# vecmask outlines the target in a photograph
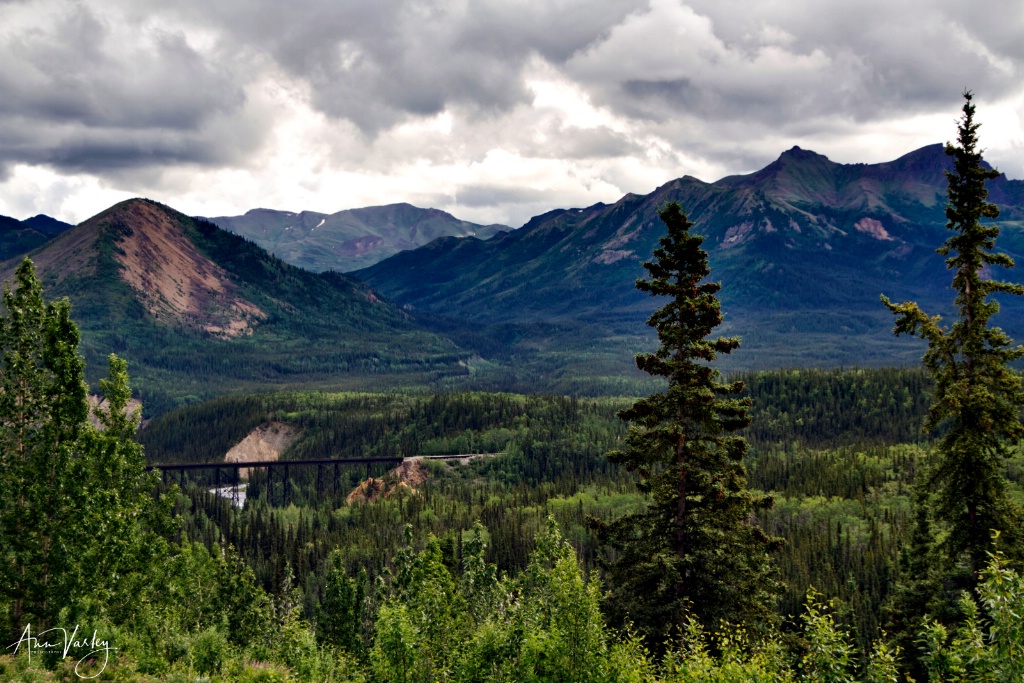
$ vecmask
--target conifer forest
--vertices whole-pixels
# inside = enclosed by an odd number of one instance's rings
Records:
[[[724,312],[714,271],[684,206],[670,202],[659,211],[665,232],[635,286],[658,306],[647,322],[657,337],[634,361],[653,391],[627,397],[416,389],[331,391],[316,387],[233,393],[168,409],[145,421],[132,401],[131,365],[111,353],[104,378],[90,386],[74,310],[66,299],[47,301],[33,263],[26,258],[6,287],[0,319],[0,640],[0,680],[208,683],[363,682],[894,682],[1024,681],[1024,450],[1022,348],[999,328],[999,302],[1024,293],[1012,279],[1013,259],[998,250],[998,209],[987,200],[986,183],[998,175],[981,162],[973,97],[966,92],[948,174],[947,241],[934,245],[948,266],[951,314],[940,318],[912,301],[879,300],[896,333],[927,345],[920,366],[720,372],[718,362],[743,350],[742,338],[718,335]],[[284,445],[275,465],[232,466],[224,456],[255,432],[279,435]]]

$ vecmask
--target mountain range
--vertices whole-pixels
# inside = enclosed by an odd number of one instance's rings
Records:
[[[951,277],[936,249],[945,239],[946,154],[934,144],[883,164],[840,164],[796,146],[758,172],[707,183],[687,175],[644,195],[628,194],[615,203],[551,211],[514,230],[464,223],[442,212],[397,205],[326,214],[254,210],[240,217],[214,219],[274,247],[281,259],[248,238],[148,200],[124,201],[73,228],[40,220],[0,222],[14,245],[47,240],[28,252],[37,265],[48,297],[69,295],[84,335],[82,345],[94,383],[111,351],[128,358],[135,385],[150,413],[227,392],[313,386],[332,389],[469,388],[580,394],[641,394],[655,385],[632,365],[634,353],[655,349],[656,340],[644,321],[659,304],[633,287],[664,230],[657,211],[668,202],[679,201],[705,239],[714,278],[722,283],[723,334],[741,336],[743,346],[719,365],[726,371],[781,367],[917,364],[924,346],[916,340],[892,337],[892,317],[878,302],[882,292],[895,301],[914,299],[930,313],[949,314],[952,303]],[[1019,260],[1024,254],[1024,183],[1001,176],[989,183],[990,199],[1001,208],[999,248]],[[1008,297],[994,322],[1018,339],[1024,337],[1024,304]],[[344,242],[345,229],[357,224],[376,246]],[[373,265],[341,274],[342,251]],[[0,263],[0,277],[8,279],[19,259]],[[413,249],[397,250],[437,233],[446,234]],[[315,272],[296,266],[321,258]],[[371,253],[398,252],[376,263]],[[1014,281],[1014,273],[990,273]]]
[[[265,209],[254,209],[241,216],[224,216],[207,219],[220,227],[245,237],[291,264],[317,272],[332,270],[343,272],[366,267],[403,250],[418,248],[442,236],[489,238],[509,227],[501,225],[480,225],[460,220],[445,212],[435,209],[423,209],[404,203],[339,211],[332,214],[304,211],[297,213]]]
[[[629,359],[637,348],[651,348],[652,337],[643,334],[645,319],[659,303],[633,287],[664,230],[656,211],[668,202],[679,202],[705,240],[714,279],[722,283],[721,299],[726,318],[721,332],[739,335],[745,343],[724,365],[736,369],[787,366],[893,365],[918,362],[922,347],[913,340],[892,338],[892,317],[878,302],[882,293],[897,301],[915,299],[931,312],[949,313],[951,306],[950,275],[935,250],[945,240],[945,170],[951,167],[942,145],[935,144],[882,164],[838,164],[819,154],[795,146],[760,171],[707,183],[689,176],[669,182],[647,195],[628,194],[614,204],[553,211],[534,218],[522,228],[488,239],[442,238],[416,250],[403,252],[353,274],[425,320],[435,329],[471,346],[498,345],[508,357],[532,354],[536,361],[583,380],[595,364],[607,369],[613,358]],[[1001,208],[999,248],[1019,259],[1024,253],[1024,183],[1001,176],[988,184],[990,199]],[[997,322],[1019,337],[1024,331],[1024,306],[1007,300]]]

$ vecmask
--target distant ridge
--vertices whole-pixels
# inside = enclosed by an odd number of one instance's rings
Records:
[[[254,209],[241,216],[226,216],[210,218],[212,222],[225,229],[248,238],[289,263],[318,272],[329,270],[345,272],[369,266],[395,253],[424,245],[439,237],[458,236],[476,236],[484,240],[509,227],[501,225],[480,225],[460,220],[438,209],[422,209],[406,203],[346,210],[331,214],[306,211],[296,213],[266,209]]]
[[[43,244],[50,239],[73,226],[45,215],[41,214],[22,221],[6,216],[0,216],[0,261],[25,253]]]
[[[22,223],[43,233],[49,235],[56,235],[73,227],[73,225],[56,219],[44,214],[38,214],[22,221]]]

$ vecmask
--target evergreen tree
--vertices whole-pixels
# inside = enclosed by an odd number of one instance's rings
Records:
[[[341,648],[360,659],[364,656],[363,629],[363,616],[365,605],[365,582],[351,579],[346,573],[341,552],[335,551],[331,558],[330,568],[326,573],[323,598],[318,609],[317,630],[318,641]]]
[[[906,668],[913,680],[924,681],[928,678],[922,651],[918,646],[921,634],[930,619],[939,618],[948,622],[949,615],[945,613],[940,597],[942,592],[940,576],[935,565],[934,539],[929,516],[928,493],[922,480],[915,489],[913,503],[914,521],[909,540],[908,547],[904,548],[900,558],[900,579],[885,609],[888,613],[887,631],[901,653]]]
[[[940,316],[928,317],[914,301],[895,305],[883,296],[882,301],[897,317],[894,333],[916,335],[929,343],[922,362],[935,379],[934,399],[924,428],[940,432],[937,466],[929,473],[928,487],[937,492],[936,515],[948,529],[943,551],[950,570],[963,560],[969,573],[968,582],[974,586],[992,548],[991,530],[1001,531],[1005,540],[1014,534],[1018,514],[1007,498],[1004,471],[1009,445],[1024,434],[1019,416],[1024,399],[1020,376],[1009,368],[1009,363],[1024,357],[1024,347],[1016,346],[1001,329],[990,325],[990,319],[1000,309],[992,294],[1024,295],[1023,286],[984,277],[985,267],[1013,268],[1014,263],[1008,255],[994,251],[999,228],[982,220],[998,218],[998,207],[988,202],[985,182],[998,176],[998,172],[982,165],[971,93],[965,92],[957,145],[947,144],[946,153],[954,159],[954,170],[946,173],[948,182],[947,228],[955,233],[936,251],[946,257],[947,267],[954,271],[953,282],[957,318],[949,328],[942,325]]]
[[[27,622],[37,630],[54,625],[59,614],[71,615],[109,610],[124,594],[117,591],[130,573],[145,573],[144,558],[151,549],[144,522],[151,528],[168,508],[154,505],[150,493],[157,479],[145,473],[141,447],[133,439],[139,415],[125,412],[130,394],[124,362],[111,355],[109,379],[101,382],[107,405],[94,411],[104,430],[99,430],[88,421],[90,410],[84,378],[84,360],[78,355],[79,331],[70,317],[70,303],[65,299],[46,305],[31,261],[26,258],[16,271],[16,288],[4,288],[5,315],[0,317],[0,604],[6,603],[8,622],[5,626],[18,633]]]
[[[661,346],[656,352],[636,356],[639,369],[668,380],[668,389],[638,401],[618,415],[631,424],[623,450],[610,452],[607,458],[641,474],[641,490],[650,494],[646,509],[597,528],[616,558],[607,566],[610,586],[609,606],[616,618],[633,621],[655,647],[677,626],[682,628],[692,616],[711,629],[724,621],[756,628],[770,623],[779,588],[768,553],[779,545],[752,522],[756,509],[772,506],[771,498],[753,496],[747,489],[743,460],[747,447],[745,439],[732,433],[749,425],[750,399],[739,398],[743,382],[724,383],[709,363],[719,354],[728,354],[739,346],[738,338],[707,338],[723,319],[716,295],[721,285],[705,281],[710,272],[701,237],[690,234],[691,224],[677,203],[668,205],[659,212],[668,230],[650,262],[643,264],[651,278],[638,280],[636,287],[653,295],[670,297],[668,302],[651,316],[647,323],[657,329]]]

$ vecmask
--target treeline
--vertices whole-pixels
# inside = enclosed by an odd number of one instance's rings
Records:
[[[480,453],[497,456],[479,458],[464,465],[429,462],[421,463],[429,479],[413,491],[398,485],[389,496],[369,504],[348,505],[345,498],[365,477],[380,477],[388,471],[380,465],[341,465],[336,479],[334,466],[291,468],[287,482],[280,473],[255,472],[248,483],[245,508],[239,511],[228,499],[207,493],[214,475],[186,474],[188,498],[178,499],[183,538],[204,542],[210,549],[228,542],[238,548],[269,592],[278,591],[285,564],[290,565],[301,585],[309,574],[322,574],[323,562],[332,549],[344,547],[349,569],[376,572],[389,561],[402,528],[408,523],[419,540],[431,533],[449,546],[457,560],[458,535],[478,520],[485,524],[491,537],[488,559],[509,572],[524,567],[533,533],[553,500],[568,500],[588,487],[600,501],[578,505],[557,514],[573,531],[581,551],[593,557],[584,515],[594,513],[613,492],[639,504],[631,479],[604,458],[605,451],[621,437],[625,426],[614,418],[614,404],[557,397],[548,398],[479,394],[437,396],[371,396],[359,395],[303,397],[311,411],[294,410],[301,402],[287,402],[290,412],[273,413],[276,418],[291,418],[305,430],[287,454],[294,458],[376,456],[398,453]],[[346,446],[340,453],[318,451],[327,435]],[[254,421],[242,412],[231,417],[244,433]],[[311,585],[306,604],[315,604],[315,586]],[[337,412],[322,411],[325,404],[345,408]],[[177,475],[167,477],[168,484],[181,481]],[[227,422],[229,412],[217,411]]]
[[[367,476],[382,477],[385,467],[343,466],[336,481],[333,468],[292,468],[287,484],[277,472],[269,490],[266,474],[257,471],[250,482],[244,511],[206,492],[213,480],[193,478],[187,503],[181,502],[182,538],[201,541],[211,550],[228,543],[238,549],[265,590],[277,594],[289,569],[303,592],[304,614],[314,617],[330,552],[339,548],[352,577],[362,570],[374,576],[390,559],[406,524],[420,543],[430,534],[438,538],[447,563],[458,566],[461,534],[479,519],[489,531],[488,561],[513,574],[524,568],[534,534],[548,514],[553,514],[587,570],[600,568],[601,552],[588,525],[588,517],[610,519],[642,505],[632,476],[607,462],[604,454],[621,440],[626,426],[614,415],[627,401],[466,393],[433,395],[292,393],[220,399],[170,413],[140,432],[150,461],[215,461],[255,427],[275,420],[294,425],[303,433],[283,456],[290,459],[503,451],[503,456],[462,465],[429,463],[430,478],[414,496],[399,488],[392,497],[369,504],[346,505],[345,496]],[[897,442],[918,439],[924,401],[899,399],[928,387],[917,370],[768,371],[744,377],[755,402],[748,467],[751,486],[775,495],[776,507],[761,514],[760,523],[787,542],[776,559],[787,588],[778,610],[785,619],[799,614],[808,585],[837,600],[840,619],[863,649],[876,636],[885,616],[880,613],[898,578],[910,510],[910,486],[924,457],[921,448]],[[904,412],[889,409],[898,401]]]
[[[746,373],[739,376],[746,384],[746,395],[753,399],[752,424],[746,433],[753,443],[798,441],[810,446],[833,446],[852,443],[908,443],[922,440],[921,426],[931,401],[931,381],[922,368],[875,368],[840,370],[795,369]]]
[[[139,435],[151,463],[215,462],[257,426],[278,420],[301,428],[303,435],[284,457],[302,458],[355,457],[452,453],[502,449],[513,431],[543,425],[553,435],[584,419],[618,435],[625,428],[614,414],[628,404],[627,399],[592,399],[532,397],[503,394],[457,392],[433,395],[297,392],[224,397],[176,410],[153,421]],[[920,441],[920,426],[927,411],[929,384],[923,370],[902,369],[788,370],[749,373],[736,377],[746,382],[746,395],[753,399],[752,424],[744,433],[754,445],[788,442],[824,447],[846,443],[890,444]]]
[[[591,458],[578,456],[577,445],[564,441],[530,446],[522,454],[475,461],[467,465],[429,463],[430,479],[414,494],[400,487],[391,497],[367,504],[346,504],[345,497],[367,473],[361,465],[317,491],[315,468],[292,477],[286,499],[280,479],[268,495],[265,476],[257,476],[249,485],[245,510],[236,509],[229,499],[209,494],[206,486],[192,485],[179,504],[182,539],[202,541],[211,551],[228,544],[238,549],[268,593],[279,593],[289,569],[302,589],[306,617],[312,618],[321,598],[325,563],[333,550],[340,550],[350,576],[366,570],[373,577],[388,563],[407,524],[420,544],[429,534],[438,537],[446,563],[456,567],[461,559],[462,534],[478,519],[488,530],[487,560],[513,574],[522,569],[532,548],[532,536],[549,514],[554,516],[587,571],[600,569],[601,550],[588,525],[589,518],[612,519],[639,507],[643,499],[623,473],[594,471]],[[838,601],[840,622],[849,627],[858,646],[864,647],[877,636],[885,618],[882,609],[899,579],[911,516],[911,482],[924,454],[917,446],[869,447],[863,449],[770,451],[751,462],[751,480],[757,484],[772,480],[786,483],[775,493],[775,508],[760,513],[760,524],[787,542],[775,558],[786,587],[778,612],[786,620],[798,615],[809,586]],[[565,475],[555,480],[524,482],[524,473],[546,465],[557,463]]]
[[[761,513],[761,523],[769,532],[785,539],[785,546],[775,559],[787,586],[779,604],[779,613],[788,617],[799,613],[809,586],[836,601],[839,619],[852,633],[859,650],[863,653],[885,624],[885,607],[906,567],[904,555],[913,518],[911,502],[914,480],[926,457],[926,451],[917,445],[867,446],[823,450],[786,447],[766,451],[750,464],[751,483],[775,495],[775,507]]]
[[[278,421],[293,426],[302,434],[282,457],[296,459],[401,456],[505,451],[512,443],[519,450],[533,442],[564,439],[582,429],[578,439],[621,434],[625,428],[614,416],[622,401],[475,393],[427,394],[403,394],[317,393],[305,392],[226,397],[173,412],[154,421],[138,435],[151,463],[210,462],[222,461],[226,452],[259,425]]]

